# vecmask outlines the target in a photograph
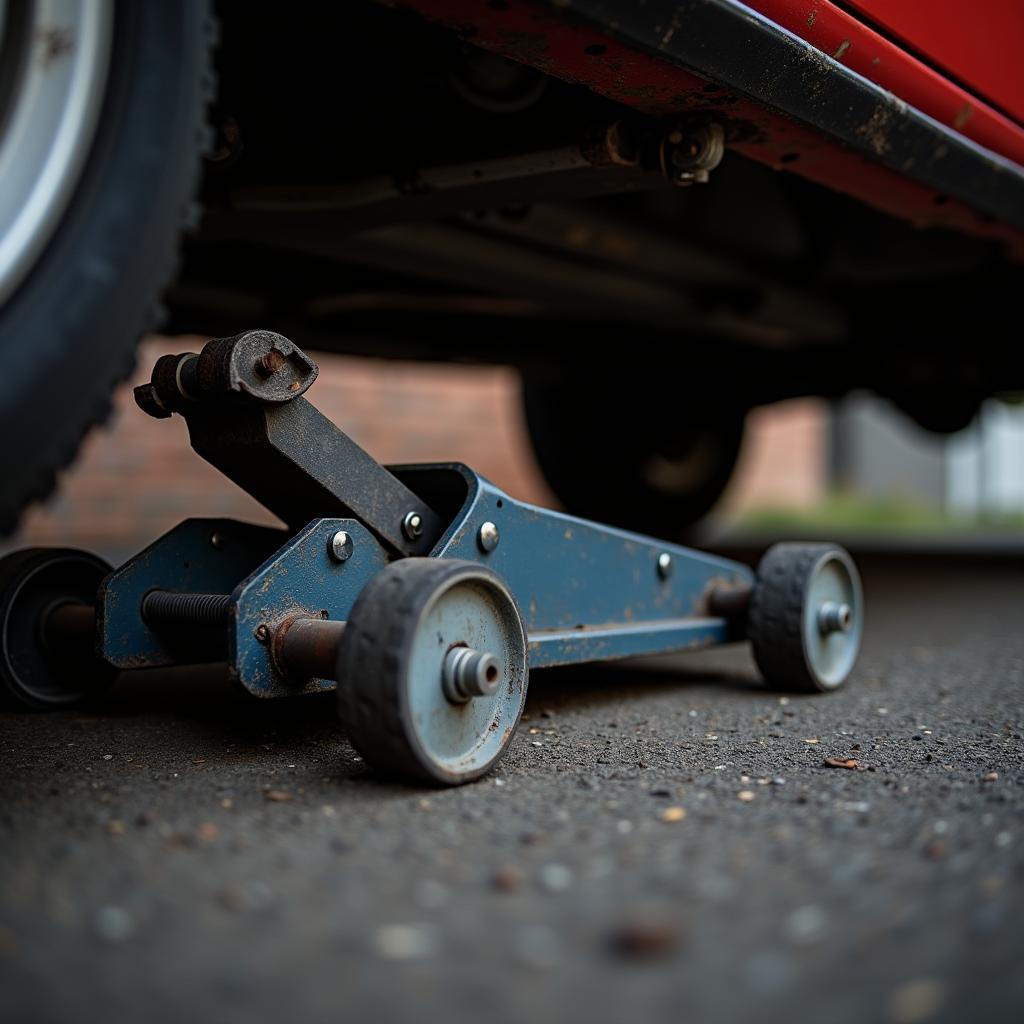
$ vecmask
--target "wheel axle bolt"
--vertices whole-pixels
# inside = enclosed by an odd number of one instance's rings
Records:
[[[822,635],[828,635],[835,632],[847,632],[851,629],[853,617],[850,605],[833,601],[825,601],[821,606],[818,613],[818,627]]]
[[[354,548],[354,544],[350,535],[345,531],[339,530],[332,535],[328,543],[328,553],[330,558],[334,561],[341,563],[347,561],[352,555]]]
[[[442,671],[442,686],[444,694],[449,701],[456,704],[462,704],[477,696],[491,696],[497,692],[501,679],[501,667],[495,655],[485,652],[479,652],[467,647],[455,647],[449,651],[444,660]]]
[[[402,532],[408,540],[413,541],[419,538],[422,533],[422,518],[420,514],[411,510],[405,516],[402,522]]]

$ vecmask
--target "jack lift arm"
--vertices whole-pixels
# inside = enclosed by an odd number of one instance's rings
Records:
[[[456,784],[479,778],[502,756],[520,720],[530,668],[702,648],[747,639],[766,683],[782,690],[826,691],[842,685],[857,658],[862,626],[862,595],[856,568],[845,550],[830,544],[781,544],[768,551],[755,574],[741,564],[516,501],[463,464],[383,467],[302,397],[319,373],[315,363],[287,338],[264,330],[208,342],[201,352],[161,357],[148,384],[135,389],[139,406],[153,417],[184,416],[194,449],[281,519],[284,530],[225,520],[187,519],[115,571],[91,554],[64,549],[27,549],[0,560],[0,692],[25,707],[58,708],[90,696],[119,670],[226,660],[231,677],[256,696],[268,698],[337,689],[340,717],[358,751],[378,770],[433,784]],[[83,655],[97,670],[83,678]]]

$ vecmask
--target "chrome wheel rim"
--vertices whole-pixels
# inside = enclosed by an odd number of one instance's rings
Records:
[[[0,243],[0,304],[6,301],[31,270],[55,232],[80,177],[96,131],[110,60],[114,4],[108,0],[0,0]]]

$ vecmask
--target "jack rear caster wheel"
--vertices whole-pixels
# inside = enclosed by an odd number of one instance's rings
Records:
[[[850,555],[838,545],[784,543],[770,547],[760,562],[748,612],[748,634],[757,664],[766,683],[773,689],[800,692],[826,692],[840,687],[851,671],[859,652],[863,628],[863,599],[859,575]]]
[[[0,558],[0,703],[24,709],[53,710],[72,706],[100,693],[114,678],[116,671],[95,656],[95,600],[99,586],[112,567],[91,553],[70,549],[28,548]]]
[[[338,713],[356,749],[372,767],[386,774],[437,785],[457,785],[480,778],[499,761],[516,729],[525,701],[528,676],[526,638],[521,616],[512,594],[496,574],[472,561],[406,558],[389,565],[365,586],[351,611],[338,651]]]

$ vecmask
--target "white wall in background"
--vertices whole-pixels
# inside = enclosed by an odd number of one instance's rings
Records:
[[[941,508],[946,502],[946,452],[945,439],[922,429],[890,403],[867,393],[854,393],[838,403],[835,412],[833,443],[838,447],[833,452],[833,470],[838,486],[869,499],[879,501],[913,501]]]
[[[1007,404],[993,400],[985,403],[977,420],[969,429],[948,439],[946,457],[947,463],[946,488],[947,505],[950,511],[966,515],[985,513],[1024,513],[1024,406]]]

